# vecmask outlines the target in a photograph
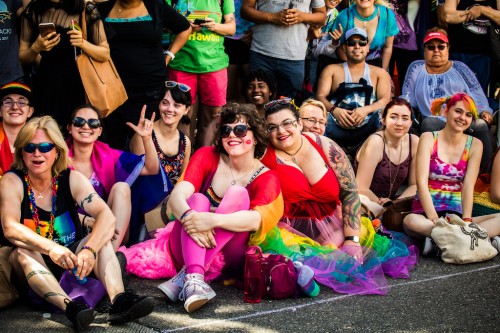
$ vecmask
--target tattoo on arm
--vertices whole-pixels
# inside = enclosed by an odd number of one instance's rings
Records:
[[[39,274],[46,275],[52,275],[51,272],[44,270],[40,270],[38,271],[32,271],[26,275],[26,279],[28,280],[35,275]]]
[[[342,213],[343,223],[355,230],[360,230],[360,214],[361,204],[359,198],[359,194],[355,180],[355,175],[351,165],[345,153],[342,148],[332,141],[329,140],[328,146],[330,165],[338,180],[340,188],[340,197],[342,204]]]
[[[99,197],[100,196],[96,193],[95,192],[91,193],[85,198],[81,201],[80,206],[83,210],[84,208],[84,204],[86,203],[90,203],[92,202],[92,198],[95,196],[97,196],[98,199]]]
[[[49,297],[60,296],[66,298],[67,298],[67,295],[61,293],[53,292],[49,292],[45,294],[44,293],[43,298],[46,299]]]
[[[235,19],[234,14],[230,14],[230,16],[226,19],[225,19],[224,23],[229,23],[235,21]]]

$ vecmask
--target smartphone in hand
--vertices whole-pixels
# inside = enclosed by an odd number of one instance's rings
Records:
[[[40,23],[39,26],[40,35],[43,37],[45,37],[49,34],[56,31],[56,29],[54,23]]]
[[[194,22],[195,25],[199,25],[203,24],[207,22],[205,19],[195,19]]]

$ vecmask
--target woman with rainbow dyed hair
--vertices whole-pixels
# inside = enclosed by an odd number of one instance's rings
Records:
[[[478,224],[486,230],[490,238],[500,235],[500,214],[494,214],[472,218],[472,210],[474,185],[478,176],[483,149],[482,143],[477,139],[463,132],[478,118],[478,112],[474,100],[468,95],[464,93],[458,93],[450,97],[437,99],[432,102],[431,107],[433,114],[442,114],[445,118],[445,127],[439,131],[423,133],[420,138],[416,159],[416,167],[419,171],[416,176],[417,192],[412,208],[413,213],[408,215],[403,222],[406,233],[411,236],[420,237],[425,237],[423,255],[438,254],[438,248],[430,237],[437,219],[449,212],[461,216],[464,221]],[[494,242],[498,248],[499,242]]]

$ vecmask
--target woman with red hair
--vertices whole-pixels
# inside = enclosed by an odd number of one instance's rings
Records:
[[[458,93],[450,97],[437,99],[432,102],[431,109],[434,115],[443,113],[446,121],[445,127],[440,131],[423,133],[420,138],[416,159],[417,179],[417,194],[412,207],[413,214],[409,214],[404,220],[404,227],[407,234],[417,237],[426,237],[423,255],[430,254],[432,249],[437,249],[430,237],[437,219],[448,213],[453,213],[461,216],[464,221],[477,223],[486,230],[490,238],[500,235],[500,214],[494,214],[472,218],[472,210],[474,185],[478,176],[480,163],[482,155],[482,143],[477,139],[463,133],[478,117],[478,112],[473,99],[465,93]]]

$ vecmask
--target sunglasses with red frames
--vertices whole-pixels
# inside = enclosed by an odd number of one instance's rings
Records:
[[[440,51],[443,51],[446,47],[446,45],[445,44],[441,44],[437,45],[426,44],[425,47],[427,50],[431,51],[435,51],[436,49]]]
[[[75,117],[72,121],[73,126],[80,128],[84,126],[86,124],[88,124],[89,128],[96,129],[100,127],[101,127],[101,125],[100,120],[95,118],[85,119],[81,117]]]
[[[30,143],[25,146],[24,146],[23,150],[28,153],[34,153],[37,148],[40,153],[47,153],[51,151],[55,146],[53,143],[45,142],[43,142],[38,144]]]
[[[230,136],[231,132],[234,132],[234,135],[238,138],[242,138],[246,136],[248,131],[250,130],[251,131],[252,129],[246,125],[241,124],[233,127],[232,127],[228,125],[224,125],[219,128],[219,133],[222,139],[223,138],[227,138]]]

